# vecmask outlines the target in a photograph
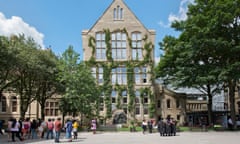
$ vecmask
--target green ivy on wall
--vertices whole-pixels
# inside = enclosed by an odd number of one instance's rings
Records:
[[[111,118],[112,114],[111,99],[111,93],[113,89],[117,90],[118,94],[117,104],[116,107],[120,109],[121,108],[122,92],[126,89],[129,97],[128,107],[128,111],[135,120],[135,92],[134,69],[135,67],[150,66],[151,70],[147,73],[151,73],[151,78],[150,80],[153,84],[153,69],[154,65],[151,54],[154,47],[155,46],[151,43],[153,42],[148,42],[148,37],[146,34],[142,40],[144,41],[144,45],[143,49],[145,52],[144,59],[140,61],[141,60],[125,61],[114,61],[112,57],[111,46],[111,33],[116,32],[122,32],[126,34],[129,47],[132,49],[132,41],[128,34],[127,30],[125,28],[123,29],[117,29],[111,32],[110,31],[109,29],[104,29],[103,32],[105,33],[106,55],[107,60],[104,62],[97,62],[95,57],[96,53],[96,42],[95,38],[91,36],[89,39],[89,43],[88,46],[93,49],[92,50],[92,55],[90,59],[87,63],[89,66],[93,67],[102,67],[103,69],[103,78],[104,82],[103,83],[102,90],[105,96],[105,105],[107,110],[106,117],[107,118]],[[112,69],[117,67],[119,66],[126,66],[127,72],[127,86],[117,85],[113,86],[111,82],[111,73]],[[150,88],[142,88],[142,92],[147,92],[149,96],[150,100],[149,109],[149,115],[151,118],[154,114],[155,112],[155,107],[154,96]]]

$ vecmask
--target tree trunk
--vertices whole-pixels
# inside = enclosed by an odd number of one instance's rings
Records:
[[[44,120],[45,120],[45,103],[43,103],[39,106],[41,106],[41,119]]]
[[[207,85],[207,89],[208,99],[208,121],[209,125],[212,125],[213,123],[213,118],[212,103],[212,97],[213,97],[211,92],[211,88],[210,85]]]
[[[236,119],[235,104],[235,90],[236,82],[235,84],[234,80],[230,80],[229,83],[229,95],[230,109],[230,115],[234,125],[234,129],[236,129]]]

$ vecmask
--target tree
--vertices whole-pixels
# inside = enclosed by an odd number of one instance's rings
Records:
[[[161,45],[166,52],[157,68],[158,77],[162,77],[166,80],[169,80],[178,86],[197,87],[206,88],[202,90],[206,91],[209,97],[209,101],[208,110],[212,109],[211,103],[212,97],[219,88],[218,86],[224,84],[229,88],[230,92],[231,115],[232,119],[235,120],[234,92],[236,82],[239,78],[239,74],[235,72],[238,71],[240,66],[238,53],[240,52],[239,41],[240,37],[239,36],[239,18],[240,12],[238,8],[240,5],[240,0],[230,0],[232,1],[225,0],[221,1],[213,0],[206,1],[202,0],[196,0],[194,4],[190,5],[189,4],[188,19],[184,21],[175,21],[172,25],[172,27],[181,32],[179,38],[166,37]],[[209,110],[209,121],[212,122],[211,113]]]
[[[15,83],[18,79],[15,75],[17,71],[17,59],[15,56],[15,49],[13,48],[13,44],[12,39],[13,41],[14,37],[8,38],[9,37],[0,36],[0,74],[1,72],[0,79],[0,100],[1,98],[2,92],[7,88],[9,88],[11,84]]]
[[[13,76],[17,78],[17,81],[13,84],[10,86],[15,89],[13,90],[19,95],[20,103],[20,115],[23,119],[25,116],[25,114],[30,104],[35,100],[36,100],[36,95],[37,97],[39,91],[38,90],[39,83],[38,82],[39,77],[41,77],[41,71],[39,68],[40,63],[39,60],[40,58],[38,54],[39,54],[39,48],[40,48],[32,38],[27,38],[26,39],[24,35],[20,35],[18,36],[14,36],[11,41],[13,48],[15,51],[15,56],[17,60],[17,69]]]
[[[87,66],[82,62],[79,62],[79,55],[78,53],[74,51],[72,46],[69,46],[69,47],[63,54],[59,61],[58,67],[59,71],[59,78],[61,82],[62,83],[63,83],[65,87],[65,91],[63,97],[60,101],[60,108],[63,113],[63,114],[67,114],[67,112],[72,113],[75,117],[79,112],[84,115],[89,116],[93,115],[96,111],[97,106],[95,105],[99,99],[100,93],[93,77],[92,76],[91,72]]]
[[[45,49],[47,50],[39,50],[38,53],[38,77],[36,80],[36,87],[37,91],[36,94],[36,98],[35,98],[40,105],[41,109],[41,118],[44,119],[45,115],[45,102],[55,94],[61,92],[61,85],[58,83],[57,78],[57,58],[54,54],[50,49]]]

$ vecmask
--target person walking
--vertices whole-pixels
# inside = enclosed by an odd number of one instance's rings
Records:
[[[57,118],[57,121],[55,121],[54,129],[55,131],[55,143],[59,143],[60,141],[59,142],[61,130],[62,127],[61,118]]]

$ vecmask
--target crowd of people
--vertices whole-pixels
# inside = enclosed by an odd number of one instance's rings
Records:
[[[153,127],[156,126],[158,131],[160,134],[160,136],[175,136],[176,134],[176,120],[175,122],[172,118],[168,117],[169,118],[165,118],[167,119],[165,120],[161,118],[160,118],[158,122],[156,124],[153,120],[149,120],[147,121],[144,119],[142,123],[142,131],[144,135],[148,129],[149,133],[152,133],[153,131]]]
[[[10,118],[7,123],[7,129],[4,131],[6,132],[8,137],[8,141],[16,142],[15,141],[17,140],[14,138],[18,138],[20,142],[21,141],[29,139],[53,139],[57,143],[59,142],[60,134],[63,129],[66,133],[66,137],[70,143],[73,139],[77,139],[77,133],[79,125],[78,121],[76,120],[72,120],[68,119],[65,124],[66,125],[62,125],[61,118],[54,119],[50,119],[50,118],[46,121],[40,119],[36,119],[30,120],[30,118],[20,119],[17,120],[16,118]],[[0,125],[4,125],[3,124],[2,120]],[[0,133],[3,134],[1,130],[0,129]]]

